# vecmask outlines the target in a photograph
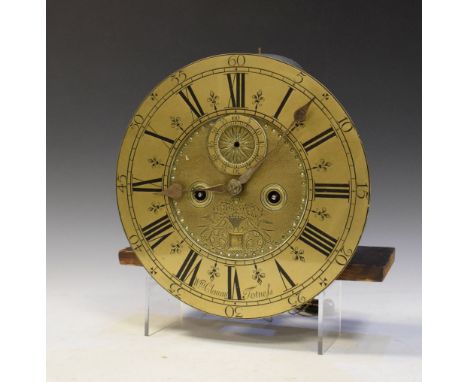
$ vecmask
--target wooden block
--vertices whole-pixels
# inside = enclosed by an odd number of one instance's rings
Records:
[[[352,281],[382,282],[393,265],[395,257],[395,248],[389,247],[377,247],[359,246],[355,254],[350,262],[337,279],[339,280]],[[141,262],[130,247],[128,247],[119,251],[119,261],[121,265],[129,265],[142,266]]]
[[[142,264],[130,246],[119,251],[119,261],[121,265],[129,265],[142,266]]]
[[[393,265],[395,257],[395,248],[389,247],[377,247],[359,246],[350,262],[338,278],[339,280],[354,281],[363,281],[382,282]]]

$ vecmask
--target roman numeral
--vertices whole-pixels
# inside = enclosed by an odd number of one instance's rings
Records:
[[[279,272],[284,285],[285,289],[288,289],[292,288],[296,286],[295,282],[294,282],[277,260],[275,260],[276,265]]]
[[[145,134],[146,134],[153,137],[161,140],[166,142],[170,144],[174,144],[174,140],[171,139],[160,135],[151,131],[147,130],[146,129]]]
[[[303,144],[304,149],[308,152],[309,151],[314,148],[328,140],[336,135],[333,129],[334,128],[330,128],[317,135],[304,143]]]
[[[155,240],[155,241],[151,246],[152,249],[156,248],[159,244],[169,237],[173,232],[167,232],[172,226],[168,216],[164,214],[164,216],[158,219],[153,222],[142,228],[143,235],[148,242]]]
[[[245,107],[245,73],[237,73],[233,74],[227,74],[228,81],[230,93],[230,104],[234,107],[238,108],[241,107]]]
[[[337,242],[337,240],[331,236],[309,223],[307,224],[299,239],[305,243],[318,251],[324,255],[329,256],[332,252]]]
[[[293,90],[293,88],[289,87],[278,108],[274,116],[277,120],[281,113]]]
[[[188,92],[187,96],[182,90],[178,92],[181,97],[189,107],[194,114],[195,114],[197,118],[200,118],[203,114],[204,116],[204,112],[201,106],[190,85],[186,88]],[[191,97],[192,101],[190,99]]]
[[[149,180],[136,182],[132,182],[132,190],[135,192],[161,192],[162,190],[162,178],[157,178]],[[157,186],[159,187],[141,187],[148,185]]]
[[[349,184],[344,184],[322,183],[315,183],[314,188],[314,194],[315,198],[330,198],[349,199],[350,191]]]
[[[201,264],[202,260],[201,258],[195,266],[194,265],[196,261],[199,256],[194,250],[190,250],[188,254],[176,275],[177,278],[184,282],[190,276],[190,280],[188,283],[189,286],[193,286],[196,278],[197,273]]]
[[[234,266],[228,266],[228,289],[227,298],[230,299],[234,299],[241,300],[242,298],[239,281],[237,271]]]

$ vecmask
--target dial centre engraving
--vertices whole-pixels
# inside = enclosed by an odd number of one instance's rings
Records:
[[[304,165],[297,150],[287,138],[275,153],[275,156],[264,162],[249,182],[243,185],[239,178],[219,169],[237,169],[229,166],[243,166],[250,162],[255,164],[246,168],[251,168],[265,158],[265,151],[261,152],[261,145],[265,150],[268,142],[273,148],[280,137],[280,130],[271,126],[264,120],[257,120],[250,116],[236,114],[218,118],[215,123],[207,122],[207,128],[195,129],[189,132],[174,157],[177,169],[171,164],[169,176],[172,181],[191,186],[187,187],[195,191],[170,204],[176,208],[176,222],[187,237],[191,241],[202,249],[219,258],[240,260],[260,258],[274,252],[288,240],[294,227],[299,226],[306,210],[308,189],[306,180],[302,177]],[[203,194],[197,188],[206,188],[208,184],[226,184],[224,192],[212,192],[209,187]],[[243,157],[235,152],[239,143],[239,148],[250,143],[257,145]],[[179,158],[187,156],[194,158],[195,165]],[[224,158],[215,160],[210,156],[213,152],[217,155],[225,154]],[[203,146],[214,150],[207,156]],[[275,171],[280,160],[282,171]],[[218,148],[213,148],[213,144],[218,144]],[[284,173],[288,173],[290,177],[284,177]]]

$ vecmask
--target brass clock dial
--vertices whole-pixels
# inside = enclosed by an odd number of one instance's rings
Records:
[[[176,71],[154,88],[138,109],[130,123],[122,145],[117,168],[117,197],[121,219],[129,241],[143,265],[158,283],[176,297],[190,305],[210,313],[227,317],[253,318],[271,316],[294,308],[313,298],[335,279],[350,260],[364,228],[369,200],[369,181],[364,153],[353,123],[342,107],[325,87],[305,72],[280,60],[258,54],[227,54],[202,59]],[[179,189],[181,195],[174,196],[170,189]]]

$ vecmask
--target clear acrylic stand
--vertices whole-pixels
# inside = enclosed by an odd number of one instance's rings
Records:
[[[316,297],[306,314],[304,311],[293,311],[269,318],[249,320],[223,318],[207,314],[190,307],[176,299],[157,284],[148,274],[146,280],[146,306],[144,332],[145,336],[151,336],[167,328],[177,326],[184,328],[195,325],[195,330],[207,337],[229,338],[233,331],[240,332],[254,337],[251,341],[256,342],[255,336],[269,336],[269,343],[274,342],[274,333],[280,333],[284,335],[291,333],[302,340],[305,333],[316,333],[316,344],[318,354],[323,355],[329,350],[341,334],[341,297],[342,281],[335,281]]]

